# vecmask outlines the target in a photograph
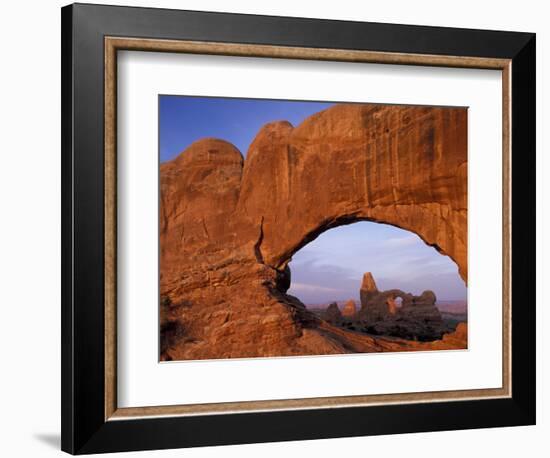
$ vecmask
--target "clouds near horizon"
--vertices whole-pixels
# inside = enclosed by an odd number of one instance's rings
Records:
[[[298,297],[305,303],[322,304],[337,300],[359,299],[359,290],[363,274],[368,271],[372,272],[380,290],[397,288],[415,294],[420,294],[425,290],[433,290],[439,300],[466,300],[466,286],[459,275],[457,266],[450,258],[439,253],[433,248],[428,246],[415,234],[392,226],[370,222],[359,222],[353,224],[332,229],[322,234],[295,254],[289,266],[292,274],[292,281],[289,293]]]

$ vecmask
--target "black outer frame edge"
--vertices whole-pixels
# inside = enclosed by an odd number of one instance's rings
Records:
[[[62,369],[62,450],[75,454],[355,436],[535,424],[535,310],[521,305],[535,303],[535,34],[383,24],[140,8],[76,4],[62,8]],[[507,399],[306,410],[130,420],[104,421],[103,224],[103,39],[105,35],[118,36],[301,46],[483,57],[512,58],[513,175],[512,202],[514,210],[512,220],[521,231],[512,231],[513,323],[514,343],[512,354],[513,399]]]
[[[512,144],[512,206],[512,343],[512,366],[513,374],[512,395],[514,400],[529,418],[529,424],[536,424],[536,37],[533,33],[530,39],[512,60],[512,126],[511,130]]]
[[[72,52],[73,48],[72,35],[72,8],[61,8],[61,53],[62,57],[61,66],[61,206],[61,276],[62,280],[61,289],[61,342],[61,362],[62,366],[61,387],[61,439],[62,449],[71,453],[75,453],[73,438],[74,431],[73,424],[74,413],[73,406],[72,323],[72,221],[73,217],[72,210],[73,203],[72,172],[72,99],[73,85],[72,72],[73,60]]]
[[[531,424],[529,419],[511,398],[482,401],[462,401],[452,402],[305,410],[191,417],[171,417],[140,420],[108,421],[78,453],[84,454],[143,450],[274,442],[362,436],[443,431],[495,427],[521,426]]]
[[[362,41],[362,49],[373,51],[477,57],[513,58],[531,37],[531,33],[380,23],[288,17],[136,7],[127,7],[76,3],[72,5],[78,13],[86,16],[86,23],[96,32],[104,35],[141,38],[191,40],[213,42],[231,42],[235,43],[343,49],[360,49],[354,44]],[[464,40],[449,40],[449,33],[462,34]]]

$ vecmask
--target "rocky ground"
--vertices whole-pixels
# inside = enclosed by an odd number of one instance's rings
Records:
[[[321,318],[317,314],[304,309],[294,320],[300,323],[300,327],[281,327],[281,319],[278,315],[279,311],[266,316],[237,317],[235,308],[229,306],[227,313],[222,314],[216,313],[204,315],[194,321],[201,323],[206,320],[212,323],[204,329],[192,325],[187,328],[182,323],[182,316],[190,316],[191,304],[170,304],[166,299],[161,307],[161,361],[193,359],[218,359],[239,357],[243,358],[252,357],[316,355],[402,351],[454,350],[467,348],[467,323],[459,323],[455,330],[443,335],[441,339],[425,342],[400,338],[393,336],[377,336],[342,324],[333,324]],[[238,324],[249,332],[245,335],[232,335],[233,324],[226,324],[236,319]],[[213,345],[216,349],[216,354],[211,353]]]

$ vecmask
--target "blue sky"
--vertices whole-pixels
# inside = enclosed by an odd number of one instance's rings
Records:
[[[285,119],[295,126],[302,122],[305,118],[335,104],[320,102],[302,102],[250,99],[238,99],[203,97],[193,97],[161,95],[159,99],[160,161],[164,162],[176,156],[196,140],[206,137],[216,137],[230,142],[236,146],[245,157],[249,146],[259,130],[266,123]]]
[[[307,304],[325,303],[336,300],[357,299],[362,276],[364,272],[371,270],[380,289],[400,289],[417,295],[427,289],[432,289],[440,300],[466,300],[466,287],[458,274],[457,266],[447,257],[443,256],[427,245],[415,234],[387,225],[365,222],[361,222],[329,230],[295,254],[290,265],[292,272],[292,285],[289,293],[298,297]],[[205,137],[221,138],[232,143],[246,156],[247,149],[259,130],[264,124],[278,120],[286,120],[296,126],[308,116],[333,105],[332,103],[174,96],[159,96],[160,162],[172,159],[195,141]]]

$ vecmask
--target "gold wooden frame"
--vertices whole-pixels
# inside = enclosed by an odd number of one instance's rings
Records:
[[[217,414],[244,412],[346,407],[387,404],[420,403],[443,401],[453,401],[511,397],[511,210],[511,60],[505,59],[392,53],[350,50],[309,48],[186,41],[105,37],[104,123],[105,177],[105,234],[105,400],[104,409],[106,421],[124,420],[148,417]],[[368,395],[258,401],[121,408],[117,407],[116,282],[116,248],[117,244],[116,211],[116,131],[117,50],[124,50],[255,57],[393,64],[491,69],[502,71],[502,89],[503,225],[503,286],[502,301],[503,313],[502,352],[503,386],[499,388],[375,395]]]

